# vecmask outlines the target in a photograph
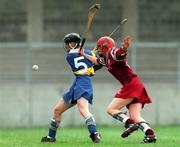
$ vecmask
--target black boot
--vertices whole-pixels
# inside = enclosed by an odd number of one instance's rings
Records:
[[[101,135],[97,132],[93,133],[91,133],[89,137],[91,138],[94,143],[99,143],[101,138]]]
[[[138,130],[139,126],[138,124],[133,124],[129,125],[129,127],[122,133],[121,137],[125,138],[126,137],[127,137],[133,132],[137,130]]]
[[[147,135],[147,137],[146,135],[141,143],[145,144],[146,143],[156,143],[157,139],[156,136],[152,135]]]
[[[46,137],[42,137],[41,142],[56,142],[56,138],[52,138],[45,136]]]

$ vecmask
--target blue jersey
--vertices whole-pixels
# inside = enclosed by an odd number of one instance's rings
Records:
[[[69,89],[63,96],[64,101],[68,104],[73,104],[77,102],[77,100],[81,98],[82,97],[86,99],[90,104],[92,104],[93,96],[93,88],[91,78],[91,77],[89,76],[94,75],[94,70],[92,62],[86,58],[78,54],[78,49],[71,49],[67,55],[66,59],[69,64],[70,65],[73,72],[75,74],[75,78],[70,88]],[[91,55],[95,56],[92,51],[88,50],[84,50],[85,53]]]
[[[94,71],[93,64],[91,61],[84,57],[78,54],[78,49],[72,49],[72,51],[71,49],[67,55],[66,59],[75,75],[94,75]],[[89,50],[84,50],[85,53],[90,55],[95,56],[95,54],[91,52],[93,51]]]

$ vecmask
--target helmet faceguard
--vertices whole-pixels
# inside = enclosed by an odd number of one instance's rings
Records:
[[[80,41],[81,43],[81,38],[79,34],[77,33],[70,33],[66,35],[65,35],[64,39],[64,43],[69,45],[70,49],[76,48],[79,47]]]
[[[106,53],[114,47],[115,47],[115,41],[111,38],[107,36],[105,36],[100,38],[99,38],[96,44],[97,44],[97,48],[99,55],[106,55]]]

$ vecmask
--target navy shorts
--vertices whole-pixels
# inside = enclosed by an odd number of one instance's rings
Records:
[[[76,76],[72,85],[70,88],[63,96],[64,101],[68,104],[73,104],[77,102],[77,100],[81,98],[82,97],[83,97],[91,104],[92,104],[93,96],[93,91],[92,82],[90,76],[86,75],[81,75],[83,76]]]

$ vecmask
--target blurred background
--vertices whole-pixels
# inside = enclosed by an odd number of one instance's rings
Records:
[[[154,103],[145,106],[142,113],[143,117],[152,124],[158,125],[175,124],[180,124],[180,109],[179,105],[180,101],[180,7],[180,0],[93,0],[89,1],[81,0],[13,0],[0,0],[0,109],[0,127],[43,126],[48,125],[53,112],[53,108],[61,97],[64,92],[68,89],[72,82],[74,77],[69,66],[66,62],[66,53],[63,47],[63,37],[68,33],[73,32],[82,33],[85,26],[89,7],[96,3],[101,4],[101,9],[97,14],[94,19],[87,38],[85,48],[92,49],[95,45],[96,40],[100,37],[111,33],[123,18],[127,18],[128,22],[124,25],[112,36],[117,42],[117,46],[120,46],[121,42],[125,36],[129,35],[133,38],[133,42],[128,52],[128,57],[129,63],[142,80]],[[94,104],[90,108],[96,119],[97,124],[110,125],[118,123],[106,114],[106,108],[108,104],[112,99],[115,93],[121,86],[105,69],[100,69],[93,78],[94,88]],[[80,115],[76,107],[65,112],[62,125],[67,126],[84,124],[84,120]],[[39,65],[39,70],[34,72],[31,68],[33,64]]]

